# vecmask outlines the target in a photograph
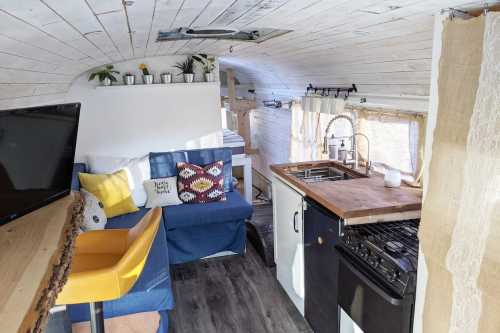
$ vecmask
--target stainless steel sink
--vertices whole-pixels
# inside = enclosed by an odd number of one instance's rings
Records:
[[[354,179],[355,177],[339,169],[332,167],[319,167],[317,168],[310,168],[297,171],[290,172],[289,174],[307,183],[311,183],[327,181],[333,181]]]

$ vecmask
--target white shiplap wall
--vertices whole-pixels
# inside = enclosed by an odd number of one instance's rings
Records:
[[[258,149],[258,154],[252,156],[252,160],[253,168],[265,177],[271,180],[271,173],[269,165],[289,162],[290,145],[291,123],[291,115],[289,110],[284,109],[260,108],[250,112],[251,132],[252,136],[251,138],[252,146]]]
[[[454,0],[202,0],[141,0],[126,8],[120,0],[2,0],[0,6],[0,108],[43,103],[60,100],[76,77],[88,69],[108,63],[149,56],[203,52],[223,56],[227,63],[250,76],[255,87],[265,96],[277,90],[288,96],[287,91],[302,90],[310,82],[316,85],[333,85],[357,83],[362,94],[405,96],[428,96],[433,14],[445,7],[479,7],[482,1]],[[155,43],[157,30],[185,26],[206,26],[267,27],[293,30],[293,32],[259,44],[225,41],[201,40]]]

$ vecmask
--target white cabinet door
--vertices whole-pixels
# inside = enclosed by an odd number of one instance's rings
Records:
[[[303,197],[293,189],[278,179],[273,178],[273,209],[275,262],[277,267],[277,279],[293,302],[302,314],[304,314],[304,264],[303,241]]]

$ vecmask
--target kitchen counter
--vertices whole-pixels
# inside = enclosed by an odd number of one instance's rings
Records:
[[[422,190],[403,185],[399,188],[388,188],[384,186],[383,176],[375,173],[367,178],[362,172],[353,170],[344,166],[343,164],[331,161],[318,161],[316,162],[307,162],[272,165],[271,170],[279,177],[345,220],[346,224],[378,222],[400,219],[420,218]],[[313,167],[324,167],[332,166],[358,178],[346,180],[307,183],[293,176],[290,172]]]

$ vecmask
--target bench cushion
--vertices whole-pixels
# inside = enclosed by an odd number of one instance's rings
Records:
[[[251,217],[252,211],[252,207],[237,191],[226,193],[226,200],[217,202],[197,204],[185,204],[174,206],[163,207],[163,216],[167,231],[178,228],[193,226],[197,226],[243,220]]]

